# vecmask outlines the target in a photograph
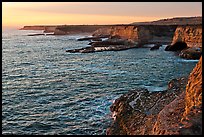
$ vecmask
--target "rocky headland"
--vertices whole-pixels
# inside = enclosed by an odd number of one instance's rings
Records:
[[[188,59],[199,59],[201,55],[202,49],[202,17],[183,17],[179,18],[166,19],[150,22],[142,22],[123,25],[118,25],[102,26],[97,29],[92,33],[92,37],[86,37],[79,40],[89,40],[90,42],[88,47],[79,49],[67,50],[67,52],[75,53],[76,52],[85,53],[111,50],[116,51],[120,50],[124,50],[132,48],[150,48],[150,50],[155,50],[160,48],[164,44],[168,45],[165,50],[168,51],[176,51],[180,57]],[[107,37],[106,41],[101,40],[102,37]],[[63,32],[59,34],[66,34],[62,28]],[[152,47],[147,46],[148,44],[152,44]],[[93,39],[97,39],[96,41]]]
[[[115,100],[115,101],[110,108],[114,121],[111,126],[107,130],[107,135],[202,135],[202,55],[200,60],[190,74],[188,78],[184,77],[170,81],[168,85],[168,89],[164,91],[158,92],[150,92],[146,89],[138,89],[132,90]]]
[[[44,30],[44,33],[53,33],[48,35],[65,35],[82,34],[93,35],[90,37],[86,37],[78,39],[78,41],[88,40],[90,42],[87,47],[78,49],[70,49],[65,52],[75,53],[76,52],[85,53],[107,51],[115,51],[124,50],[132,48],[150,48],[150,50],[156,50],[160,48],[164,44],[168,45],[165,50],[168,51],[173,51],[177,53],[180,57],[188,59],[199,59],[201,55],[202,51],[202,17],[180,17],[178,18],[164,19],[156,21],[148,22],[140,22],[128,24],[118,25],[71,25],[39,26],[25,26],[20,30]],[[35,36],[42,35],[44,34],[30,34],[27,36]],[[154,46],[146,46],[151,43]],[[102,38],[107,38],[106,40],[102,40]]]
[[[83,33],[87,34],[91,34],[98,29],[103,28],[110,27],[110,25],[36,25],[32,26],[25,26],[22,28],[19,29],[22,30],[43,30],[43,33],[53,33],[53,35],[66,35],[79,34]]]
[[[177,51],[180,53],[178,53],[180,57],[188,59],[199,59],[202,53],[202,25],[188,25],[186,26],[178,26],[175,31],[171,45],[167,46],[165,50],[168,51]]]
[[[138,48],[142,47],[147,44],[154,44],[158,47],[152,48],[157,50],[160,46],[157,45],[166,44],[170,44],[172,41],[173,36],[175,29],[176,31],[176,26],[172,26],[162,25],[161,26],[155,25],[141,25],[137,26],[133,25],[115,25],[117,26],[112,26],[104,28],[101,28],[95,31],[92,35],[92,37],[86,38],[83,39],[85,40],[89,40],[91,41],[90,46],[85,48],[79,49],[67,50],[67,52],[79,52],[84,53],[84,50],[86,53],[91,52],[104,51],[111,50],[116,51],[120,50],[124,50],[132,48]],[[103,41],[101,40],[94,41],[93,39],[99,38],[99,39],[103,37],[104,38],[106,37],[107,39]]]

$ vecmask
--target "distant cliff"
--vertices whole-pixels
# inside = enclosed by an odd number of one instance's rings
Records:
[[[193,70],[187,80],[187,78],[174,79],[170,81],[168,86],[168,90],[160,92],[149,92],[145,89],[137,89],[130,91],[119,98],[115,100],[112,106],[110,107],[114,121],[111,126],[107,130],[108,135],[202,135],[202,56],[198,63]]]
[[[136,22],[130,24],[132,25],[201,25],[202,23],[202,17],[200,16],[196,17],[179,17],[171,18],[163,19],[155,21],[145,22]]]
[[[32,26],[25,26],[22,28],[19,29],[22,30],[44,30],[44,32],[54,32],[55,30],[58,26],[56,26],[58,25],[54,26],[49,25],[51,26],[47,25],[43,26],[45,25],[41,25],[37,26],[39,25],[36,25]]]
[[[103,28],[110,27],[110,25],[52,25],[54,26],[50,25],[36,25],[32,26],[25,26],[19,30],[44,30],[45,33],[54,32],[54,35],[66,35],[73,34],[88,33],[92,33],[98,29]]]
[[[173,36],[175,30],[177,26],[172,25],[168,26],[164,25],[120,25],[116,26],[112,26],[108,28],[103,28],[96,30],[93,34],[93,36],[96,36],[109,35],[112,37],[119,37],[123,39],[137,43],[171,43]]]
[[[57,35],[63,35],[76,34],[85,33],[89,33],[91,34],[98,29],[102,28],[106,29],[104,28],[110,27],[110,25],[62,25],[64,26],[59,26],[55,29],[54,34]]]

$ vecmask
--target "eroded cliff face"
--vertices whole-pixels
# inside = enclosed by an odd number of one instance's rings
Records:
[[[174,79],[169,84],[169,88],[167,91],[159,92],[149,92],[145,89],[136,90],[130,91],[126,94],[123,95],[114,102],[110,109],[113,113],[114,121],[110,128],[108,128],[107,133],[109,135],[187,135],[201,135],[202,133],[202,77],[202,56],[198,63],[195,67],[191,73],[188,78]]]
[[[184,42],[186,43],[188,47],[202,47],[202,25],[192,25],[190,26],[178,26],[174,34],[173,40],[171,44],[172,45],[176,43],[177,42]]]
[[[199,61],[189,76],[187,85],[186,86],[186,91],[181,94],[173,101],[162,109],[160,113],[158,115],[157,121],[154,126],[153,130],[153,134],[156,135],[161,134],[170,135],[174,134],[175,135],[184,135],[182,134],[194,135],[201,134],[202,132],[202,116],[201,118],[202,112],[202,108],[201,110],[202,104],[202,55]]]
[[[186,88],[185,105],[185,111],[181,120],[181,124],[182,123],[184,128],[181,131],[182,134],[188,134],[189,132],[192,133],[197,134],[201,132],[202,130],[202,55],[198,63],[191,73],[189,77],[188,83]]]
[[[102,28],[98,30],[93,33],[93,36],[97,36],[108,35],[111,37],[119,37],[122,39],[124,39],[133,42],[137,44],[141,44],[156,43],[163,43],[165,42],[170,43],[172,40],[174,32],[176,28],[176,26],[171,25],[173,26],[151,25],[137,25],[139,26],[131,25],[117,25],[119,26],[114,26],[107,28]]]
[[[185,115],[189,113],[190,109],[194,106],[196,107],[200,107],[202,104],[202,55],[198,63],[191,73],[189,77],[188,83],[186,89],[186,96],[185,98],[186,102]]]
[[[58,26],[55,30],[54,34],[57,35],[66,35],[75,34],[88,33],[92,34],[93,32],[97,30],[97,29],[110,27],[110,25],[61,25],[63,26]]]

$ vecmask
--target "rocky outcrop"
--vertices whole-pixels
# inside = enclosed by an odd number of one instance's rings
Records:
[[[66,50],[66,52],[75,53],[77,52],[82,53],[90,53],[94,52],[109,51],[115,51],[124,50],[132,48],[136,48],[136,47],[133,43],[123,40],[115,40],[117,41],[113,40],[109,39],[110,40],[102,41],[96,41],[91,43],[91,46],[90,46],[83,48],[78,49]]]
[[[165,51],[180,51],[187,48],[188,47],[186,43],[184,42],[179,41],[177,42],[172,45],[168,45],[165,49]]]
[[[154,46],[149,49],[152,50],[156,50],[158,49],[163,45],[159,44],[155,44]]]
[[[181,57],[187,59],[199,59],[201,57],[202,53],[202,48],[191,47],[193,48],[188,48],[181,51],[179,55]]]
[[[202,25],[193,25],[189,26],[179,26],[177,27],[175,32],[174,35],[173,40],[171,44],[172,45],[178,42],[184,42],[186,43],[188,47],[202,47]]]
[[[61,25],[63,26],[59,26],[55,29],[54,34],[57,35],[64,35],[77,34],[86,33],[91,34],[98,29],[102,28],[106,28],[111,26],[109,25]]]
[[[174,36],[171,45],[168,46],[164,49],[167,51],[180,51],[179,56],[186,59],[198,59],[201,57],[202,47],[202,25],[189,25],[187,26],[178,26],[174,34]]]
[[[172,102],[166,106],[164,108],[159,114],[156,122],[153,129],[153,134],[173,134],[182,135],[186,134],[191,135],[201,135],[202,133],[202,116],[201,118],[202,112],[202,108],[201,110],[202,104],[202,56],[199,61],[189,76],[188,81],[185,92],[180,95]]]
[[[110,108],[114,121],[111,126],[107,130],[107,135],[177,135],[190,134],[188,135],[202,134],[202,109],[201,111],[202,101],[202,56],[199,61],[199,62],[193,70],[188,78],[175,79],[169,82],[168,86],[168,90],[159,92],[149,92],[145,89],[138,89],[130,91],[114,101],[113,105]]]
[[[191,73],[189,77],[188,82],[186,89],[185,104],[185,109],[183,121],[184,119],[188,120],[188,116],[193,110],[191,109],[200,108],[201,110],[202,104],[202,55],[198,63]]]
[[[136,44],[140,44],[157,43],[170,43],[172,40],[174,32],[176,28],[177,27],[173,25],[171,26],[146,25],[115,25],[117,26],[112,26],[109,28],[102,28],[98,30],[93,33],[93,36],[97,36],[108,35],[111,37],[119,37],[128,41],[130,41]]]
[[[107,131],[108,136],[109,135],[122,135],[120,134],[127,135],[148,135],[153,134],[152,130],[156,121],[158,113],[167,105],[172,101],[180,94],[181,94],[184,89],[187,82],[187,78],[184,77],[179,79],[175,79],[169,82],[169,86],[168,90],[159,92],[150,92],[146,89],[138,89],[130,91],[126,94],[122,95],[120,98],[116,99],[112,106],[110,108],[114,118],[114,122],[111,126]]]
[[[124,50],[132,48],[142,47],[146,44],[153,44],[151,43],[158,45],[151,49],[152,50],[159,49],[160,45],[167,42],[167,41],[171,42],[174,31],[176,27],[174,26],[146,26],[120,25],[116,25],[114,26],[104,27],[97,30],[92,34],[92,37],[82,38],[78,40],[94,40],[103,37],[109,38],[107,40],[99,42],[92,42],[87,45],[91,45],[91,46],[84,48],[79,49],[67,50],[67,52],[75,53],[76,52],[84,53],[102,51],[113,51]],[[63,33],[64,35],[64,30]]]

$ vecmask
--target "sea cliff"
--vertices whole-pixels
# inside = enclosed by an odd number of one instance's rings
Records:
[[[22,28],[19,29],[22,30],[44,30],[45,33],[52,32],[56,31],[55,30],[58,26],[59,25],[54,26],[44,25],[46,26],[42,25],[36,25],[32,26],[25,26]]]
[[[184,77],[183,78],[175,79],[169,82],[168,88],[166,91],[156,92],[150,92],[145,89],[137,89],[130,91],[119,98],[115,100],[112,106],[110,107],[114,120],[112,124],[107,130],[107,135],[180,135],[187,134],[191,135],[202,134],[202,108],[201,110],[202,102],[202,56],[198,63],[193,70],[189,76],[188,79]]]
[[[190,59],[198,59],[201,57],[202,53],[202,25],[187,25],[183,26],[178,26],[175,31],[172,42],[172,43],[164,49],[167,51],[174,51],[179,52],[179,56],[183,58]]]
[[[96,30],[93,34],[94,37],[99,36],[108,35],[112,37],[119,37],[126,40],[134,42],[139,44],[152,43],[170,43],[172,40],[174,32],[176,28],[176,26],[174,25],[168,25],[170,26],[164,25],[122,25],[120,26],[113,26],[109,28],[102,28],[98,30]]]
[[[187,26],[179,26],[177,27],[175,32],[174,35],[172,43],[171,43],[172,45],[176,43],[177,42],[184,42],[186,43],[188,47],[202,47],[202,25],[193,25],[189,26],[189,25]]]

